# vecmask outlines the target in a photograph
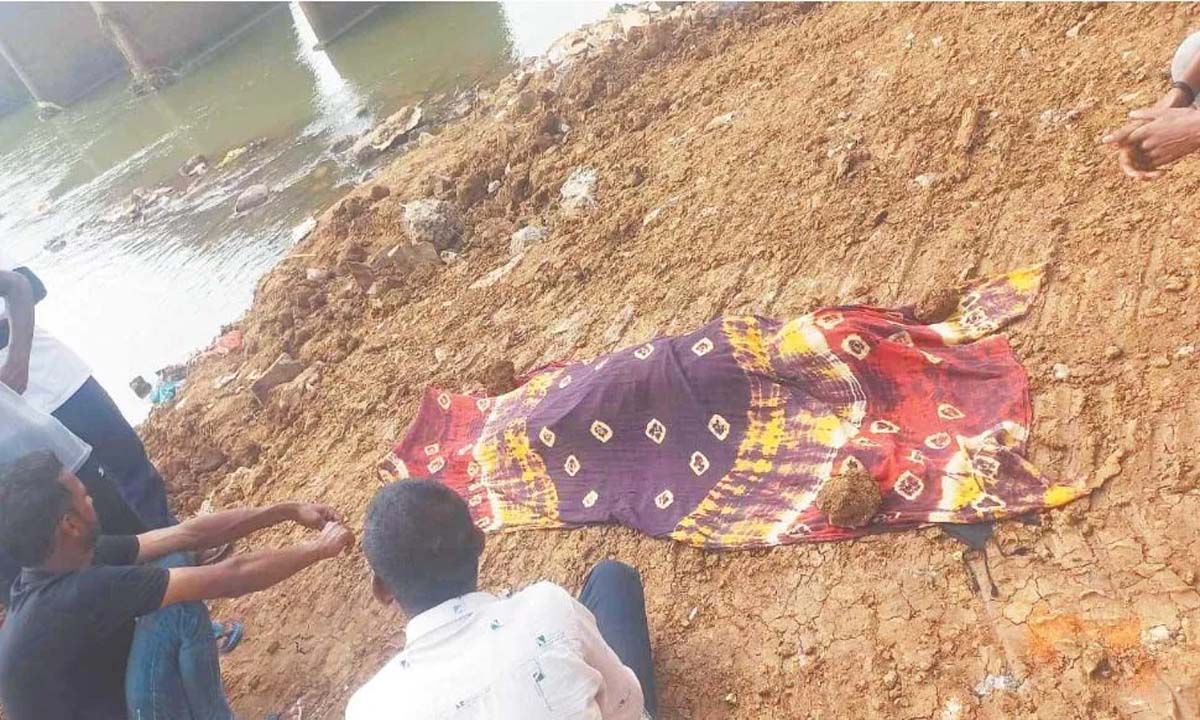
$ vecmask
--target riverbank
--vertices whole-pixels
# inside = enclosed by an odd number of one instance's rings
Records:
[[[299,497],[336,504],[356,529],[379,481],[375,466],[412,417],[425,386],[480,387],[496,361],[511,360],[518,372],[560,357],[592,355],[692,327],[720,313],[750,312],[784,317],[835,302],[905,304],[968,277],[1050,260],[1054,275],[1031,314],[1009,333],[1034,391],[1033,460],[1051,474],[1090,477],[1098,487],[1092,497],[1031,527],[1006,523],[998,532],[1009,557],[991,556],[998,597],[971,592],[958,545],[932,530],[748,553],[705,553],[613,527],[491,536],[481,580],[490,589],[514,588],[544,578],[577,589],[588,566],[609,555],[643,570],[665,718],[856,717],[869,718],[1188,717],[1198,703],[1200,503],[1195,455],[1200,314],[1192,301],[1200,260],[1189,235],[1200,172],[1187,162],[1157,184],[1128,183],[1095,138],[1162,90],[1161,69],[1195,17],[1187,6],[813,6],[689,7],[642,27],[642,18],[551,52],[569,65],[532,64],[481,97],[469,116],[417,146],[320,218],[317,229],[259,283],[237,350],[199,359],[175,405],[155,411],[142,430],[182,512]],[[401,620],[369,599],[366,564],[358,555],[311,570],[270,592],[216,605],[216,614],[246,618],[247,640],[223,665],[237,712],[252,716],[304,696],[305,718],[337,718],[349,696],[404,640]],[[411,236],[405,206],[422,200],[449,219],[422,235],[452,252],[437,258],[388,255]],[[296,361],[292,379],[256,399],[252,381],[286,352]]]

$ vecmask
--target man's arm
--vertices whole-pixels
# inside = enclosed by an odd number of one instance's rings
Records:
[[[336,512],[325,505],[291,502],[262,508],[236,509],[198,516],[175,526],[150,531],[137,536],[139,544],[138,563],[148,562],[175,552],[207,549],[245,537],[259,530],[291,520],[311,529],[322,529],[327,523],[339,521]]]
[[[353,546],[354,539],[349,530],[336,522],[328,522],[318,537],[278,550],[268,550],[240,555],[210,566],[171,568],[166,589],[161,603],[162,607],[181,602],[237,597],[271,587],[318,561],[334,557]]]
[[[0,270],[0,296],[6,301],[9,327],[9,337],[7,358],[0,368],[0,381],[19,394],[25,393],[28,383],[29,365],[34,327],[34,296],[32,287],[27,279],[19,273]]]

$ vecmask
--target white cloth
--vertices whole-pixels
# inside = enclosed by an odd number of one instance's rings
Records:
[[[1189,34],[1178,47],[1171,64],[1171,74],[1173,83],[1183,79],[1184,74],[1200,50],[1200,32]],[[1200,96],[1194,101],[1193,105],[1200,106]],[[1200,91],[1200,88],[1193,87],[1194,90]]]
[[[30,452],[48,450],[54,453],[63,466],[74,472],[78,471],[91,453],[91,447],[76,436],[51,415],[34,408],[6,385],[0,383],[0,436],[0,465],[11,463]]]
[[[70,348],[41,327],[40,323],[35,323],[35,327],[30,356],[29,383],[22,397],[34,408],[50,414],[72,396],[88,379],[92,373],[90,367]],[[0,251],[0,270],[10,270],[22,266]],[[0,298],[0,320],[8,317],[7,304]],[[8,348],[0,349],[0,366],[7,360]]]
[[[601,720],[637,720],[643,716],[643,693],[634,672],[625,666],[601,637],[592,613],[559,586],[545,582],[536,584],[504,600],[480,591],[450,600],[413,618],[406,627],[407,646],[350,699],[346,720]]]

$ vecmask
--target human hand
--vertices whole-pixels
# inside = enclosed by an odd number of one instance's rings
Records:
[[[1176,161],[1200,148],[1200,111],[1190,108],[1154,108],[1133,111],[1130,115],[1132,121],[1119,130],[1104,137],[1103,142],[1118,148],[1118,162],[1127,176],[1139,179],[1153,179],[1161,174],[1157,169]]]
[[[1134,179],[1149,180],[1157,178],[1161,173],[1148,166],[1139,149],[1128,143],[1133,132],[1147,123],[1143,120],[1133,120],[1116,131],[1108,133],[1102,138],[1102,142],[1115,148],[1118,153],[1118,165],[1126,176]]]
[[[318,553],[323,559],[333,558],[354,546],[355,540],[352,532],[344,526],[336,522],[328,522],[324,526],[319,535],[313,542]]]
[[[28,387],[29,373],[29,358],[10,349],[7,359],[0,368],[0,383],[6,385],[18,394],[23,394]]]
[[[321,530],[329,523],[336,523],[340,521],[338,513],[332,508],[323,504],[309,503],[295,503],[292,509],[292,516],[293,521],[307,528],[314,530]]]

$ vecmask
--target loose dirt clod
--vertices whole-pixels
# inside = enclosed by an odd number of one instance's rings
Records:
[[[489,396],[495,396],[507,393],[518,387],[514,364],[508,360],[502,360],[491,363],[479,376],[479,382],[485,389]]]
[[[923,324],[936,324],[944,321],[957,311],[961,294],[958,290],[949,288],[940,288],[927,294],[919,301],[914,310],[917,320]]]
[[[827,514],[830,524],[840,527],[859,527],[865,525],[877,512],[882,501],[882,497],[877,483],[868,471],[860,465],[856,464],[842,472],[832,475],[818,494],[816,501],[817,507]]]

